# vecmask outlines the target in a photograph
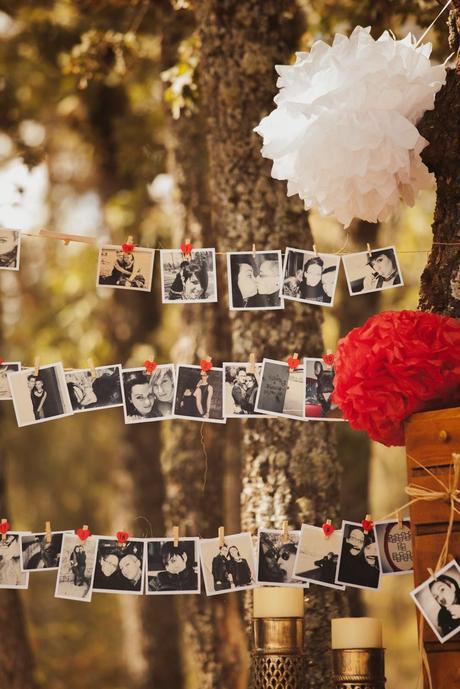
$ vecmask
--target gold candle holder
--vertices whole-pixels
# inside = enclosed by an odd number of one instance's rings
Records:
[[[333,679],[335,689],[385,689],[385,681],[384,648],[370,648],[368,649],[333,649]]]
[[[303,651],[303,617],[259,617],[253,619],[254,645],[252,655],[251,689],[305,689],[306,675],[305,657]]]

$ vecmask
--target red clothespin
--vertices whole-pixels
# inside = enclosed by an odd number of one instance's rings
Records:
[[[192,245],[190,241],[190,238],[187,237],[184,242],[180,245],[180,248],[184,258],[190,258],[192,251]]]
[[[126,242],[121,247],[124,253],[133,253],[135,247],[132,236],[128,236],[128,238]]]
[[[2,541],[6,540],[6,535],[10,528],[10,525],[6,518],[2,518],[0,522],[0,527],[1,539]]]
[[[155,359],[154,354],[151,354],[148,360],[145,361],[144,364],[146,374],[150,375],[154,372],[157,367],[157,364],[154,359]]]
[[[327,519],[325,523],[323,523],[322,528],[325,537],[328,538],[334,533],[335,529],[330,519]]]
[[[116,538],[119,544],[123,544],[127,542],[129,538],[129,535],[127,531],[118,531],[116,534]]]
[[[91,535],[91,533],[88,527],[88,525],[83,525],[83,527],[76,530],[76,534],[79,538],[83,542],[87,540]]]
[[[202,371],[206,373],[210,370],[212,369],[212,357],[207,356],[205,359],[201,359],[200,363],[200,367]]]
[[[300,364],[300,360],[298,357],[298,353],[296,352],[288,358],[287,362],[289,367],[290,372],[295,370]]]
[[[326,354],[323,354],[322,359],[324,363],[328,366],[332,367],[334,363],[334,359],[335,355],[329,350],[327,350]]]
[[[374,524],[371,518],[371,514],[366,514],[366,518],[362,520],[361,525],[363,529],[365,535],[366,535],[374,528]]]

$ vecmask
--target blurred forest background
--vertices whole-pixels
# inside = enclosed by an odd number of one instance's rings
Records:
[[[196,246],[216,246],[220,250],[293,246],[311,248],[311,232],[320,251],[340,251],[346,239],[343,227],[285,200],[284,184],[269,179],[270,163],[259,158],[260,140],[251,130],[269,110],[275,90],[274,63],[293,59],[294,51],[358,25],[372,25],[375,37],[388,27],[400,38],[410,30],[419,36],[438,11],[437,2],[382,0],[217,1],[207,0],[8,0],[0,2],[0,224],[25,231],[19,273],[2,272],[0,356],[30,364],[38,354],[43,364],[63,360],[65,367],[85,367],[89,356],[99,365],[120,362],[125,366],[140,366],[154,348],[158,362],[191,361],[210,353],[216,362],[238,359],[252,351],[282,359],[294,350],[312,356],[336,347],[337,339],[381,309],[417,308],[420,279],[430,247],[434,189],[383,225],[354,224],[345,250],[396,244],[406,286],[380,294],[349,297],[342,278],[336,305],[331,312],[294,304],[283,315],[228,314],[224,257],[219,255],[220,304],[161,306],[158,261],[151,294],[95,289],[97,249],[80,244],[64,244],[31,236],[44,226],[55,231],[98,236],[98,241],[122,242],[131,234],[139,246],[174,248],[188,235]],[[42,530],[47,519],[56,531],[88,524],[93,533],[110,534],[124,527],[137,536],[162,536],[179,520],[183,533],[211,537],[222,522],[228,532],[260,526],[278,527],[285,516],[293,526],[308,516],[319,525],[327,516],[361,520],[367,511],[377,517],[404,503],[405,462],[403,449],[384,449],[343,425],[333,429],[320,423],[306,430],[291,420],[231,422],[221,429],[181,422],[125,427],[119,408],[18,430],[10,403],[0,409],[0,507],[16,529]],[[10,672],[9,688],[144,689],[243,688],[247,683],[248,661],[243,594],[197,601],[185,596],[135,599],[127,596],[95,595],[90,606],[54,599],[54,573],[31,576],[29,592],[0,591],[0,638],[14,634],[22,672]],[[308,591],[308,613],[319,631],[307,635],[307,644],[329,636],[329,617],[320,610],[382,616],[388,653],[388,689],[415,689],[418,670],[415,612],[409,599],[412,577],[386,578],[379,592],[368,594]],[[441,19],[431,33],[436,59],[444,60],[449,53],[445,21]],[[239,68],[254,93],[253,100],[233,77]],[[265,175],[260,192],[245,171]],[[218,130],[223,107],[228,129]],[[3,676],[7,676],[9,662],[3,653]],[[245,161],[247,140],[253,155]]]

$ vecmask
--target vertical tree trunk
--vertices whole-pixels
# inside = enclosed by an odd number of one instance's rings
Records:
[[[204,0],[196,6],[202,50],[200,69],[203,108],[208,115],[208,143],[213,231],[221,251],[250,249],[253,242],[257,249],[275,249],[287,246],[312,247],[312,237],[300,201],[287,199],[285,185],[270,178],[270,164],[262,159],[260,152],[261,142],[252,130],[271,108],[275,87],[275,64],[289,62],[303,27],[295,2],[284,2],[282,8],[277,0]],[[340,479],[332,425],[325,423],[304,423],[281,419],[244,422],[242,456],[243,464],[242,520],[244,528],[254,532],[260,526],[279,526],[284,519],[297,528],[302,521],[320,524],[328,517],[338,517]],[[313,357],[323,354],[321,308],[286,302],[285,311],[256,313],[239,312],[231,318],[233,355],[235,360],[247,361],[251,351],[261,357],[285,358],[294,350]],[[307,603],[306,646],[311,666],[308,679],[311,687],[325,687],[329,673],[329,619],[339,612],[343,596],[317,587]]]

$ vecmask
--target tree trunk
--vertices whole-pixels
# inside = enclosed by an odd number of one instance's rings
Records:
[[[220,251],[250,249],[253,242],[257,249],[275,249],[287,246],[311,247],[313,242],[306,215],[298,201],[287,198],[285,185],[270,178],[270,164],[260,156],[261,140],[251,131],[271,108],[275,89],[275,64],[288,62],[296,46],[303,24],[295,3],[286,1],[281,8],[277,0],[253,0],[241,3],[236,0],[204,0],[196,6],[202,50],[200,65],[203,107],[208,116],[208,152],[210,163],[211,210],[212,228]],[[242,515],[243,527],[254,533],[258,527],[279,527],[285,518],[296,528],[304,521],[320,525],[327,517],[335,519],[339,512],[340,470],[335,450],[333,424],[295,422],[285,419],[246,421],[242,427],[242,453],[243,469]],[[307,356],[320,356],[323,352],[321,329],[322,317],[320,308],[289,302],[284,311],[256,313],[239,312],[231,314],[233,360],[247,361],[250,352],[255,352],[258,359],[264,356],[283,359],[296,350]],[[329,646],[330,618],[339,613],[343,597],[336,592],[317,587],[307,603],[305,639],[310,664],[309,679],[311,688],[327,685],[330,669]]]

